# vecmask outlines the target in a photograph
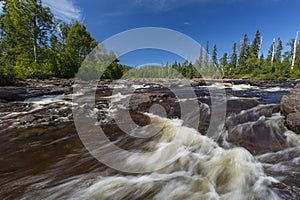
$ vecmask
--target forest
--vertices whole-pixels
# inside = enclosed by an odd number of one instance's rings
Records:
[[[0,85],[10,85],[14,84],[19,80],[24,80],[28,78],[38,78],[40,79],[53,77],[64,78],[74,78],[84,60],[98,44],[83,24],[77,21],[68,24],[56,18],[49,7],[44,7],[41,0],[2,0],[3,5],[2,12],[0,16]],[[169,69],[174,69],[184,77],[191,78],[199,78],[204,75],[197,70],[198,66],[205,73],[213,73],[216,69],[221,74],[223,78],[250,78],[273,79],[298,79],[300,76],[300,46],[297,38],[291,39],[286,45],[288,51],[283,52],[284,46],[283,42],[280,38],[274,39],[267,55],[263,55],[261,51],[262,41],[261,33],[258,29],[252,42],[246,33],[242,40],[233,44],[231,51],[219,58],[217,46],[215,43],[210,53],[209,41],[204,49],[200,49],[199,57],[194,66],[190,61],[185,61],[181,63],[177,62],[157,68],[157,73],[161,76],[165,76]],[[113,79],[121,78],[124,74],[135,67],[127,66],[120,64],[118,59],[116,58],[102,74],[102,78]],[[142,77],[148,77],[150,72],[143,72]]]

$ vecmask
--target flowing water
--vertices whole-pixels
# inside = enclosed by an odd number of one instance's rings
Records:
[[[137,170],[154,168],[158,163],[162,163],[163,167],[152,172],[138,173],[132,173],[120,172],[101,163],[92,156],[85,148],[76,132],[75,126],[69,114],[71,106],[76,106],[66,96],[46,97],[38,99],[30,99],[24,102],[23,109],[12,113],[1,113],[0,157],[1,183],[0,194],[0,199],[131,199],[237,199],[300,199],[300,137],[287,129],[282,122],[283,118],[275,108],[279,102],[282,95],[287,93],[290,88],[270,88],[254,87],[246,85],[230,85],[228,92],[228,99],[234,100],[235,105],[227,115],[225,128],[216,134],[220,136],[218,140],[205,136],[195,129],[186,125],[184,121],[176,118],[169,118],[145,112],[142,117],[136,116],[141,121],[151,121],[138,129],[138,133],[147,133],[152,130],[160,130],[153,137],[137,139],[124,133],[118,125],[128,123],[128,119],[122,119],[117,123],[113,120],[117,111],[123,108],[121,103],[128,99],[130,95],[115,94],[111,96],[106,93],[99,96],[97,108],[89,109],[88,116],[99,120],[91,129],[101,127],[111,142],[123,149],[139,152],[149,152],[145,154],[131,154],[122,158],[127,165]],[[244,134],[248,131],[255,132],[257,127],[264,127],[262,131],[267,133],[271,139],[275,139],[276,153],[262,147],[258,153],[231,143],[230,134]],[[38,113],[42,115],[60,113],[54,120],[62,122],[51,126],[33,126],[21,120],[25,113]],[[257,105],[253,104],[252,108],[237,110],[238,104],[242,105],[245,100],[258,101]],[[285,136],[288,141],[288,145],[280,149],[278,145],[282,147],[280,134]],[[209,114],[209,103],[200,111]],[[182,102],[195,101],[195,99],[178,99]],[[204,87],[198,89],[200,94],[204,91]],[[132,129],[131,134],[136,134],[136,130]],[[135,84],[134,88],[144,87]],[[185,88],[178,88],[179,92]],[[110,152],[113,159],[114,152]]]

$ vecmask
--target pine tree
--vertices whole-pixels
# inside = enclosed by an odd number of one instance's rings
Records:
[[[237,66],[237,43],[234,43],[233,47],[232,48],[232,53],[230,57],[230,62],[229,67],[230,65],[230,71],[233,70],[235,70]]]
[[[256,32],[256,34],[251,46],[251,51],[250,53],[255,55],[256,57],[260,56],[258,54],[260,49],[261,41],[260,33],[258,29]]]
[[[212,60],[214,64],[214,65],[219,66],[218,64],[217,53],[217,48],[216,44],[214,44],[213,49],[212,56]]]
[[[226,53],[225,52],[220,60],[220,64],[223,72],[225,76],[229,75],[230,71],[229,73],[228,64],[228,54]]]
[[[281,39],[279,37],[278,39],[278,44],[276,48],[275,57],[275,62],[277,63],[281,63],[282,57],[282,52],[283,48]]]
[[[239,57],[238,59],[238,63],[239,65],[241,70],[245,67],[246,61],[249,57],[250,56],[249,53],[249,39],[247,35],[248,34],[245,34],[243,40],[241,44]]]
[[[206,46],[204,54],[204,68],[208,68],[209,66],[209,41],[207,41],[206,44]]]

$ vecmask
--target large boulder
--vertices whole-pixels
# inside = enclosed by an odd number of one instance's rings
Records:
[[[300,84],[298,84],[291,90],[290,90],[288,94],[283,96],[281,102],[281,113],[286,117],[286,121],[285,122],[287,127],[291,130],[298,134],[300,134]]]
[[[228,131],[228,141],[233,144],[239,146],[246,148],[250,152],[255,155],[270,152],[274,152],[282,150],[290,146],[286,138],[285,133],[287,131],[283,121],[280,117],[272,119],[271,115],[272,116],[279,111],[279,105],[266,105],[264,106],[259,106],[233,115],[227,118],[225,126]]]

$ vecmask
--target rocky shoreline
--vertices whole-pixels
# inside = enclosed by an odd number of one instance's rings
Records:
[[[0,87],[0,102],[22,101],[28,98],[38,97],[45,95],[51,95],[68,94],[72,93],[72,87],[75,81],[74,79],[47,79],[43,80],[29,79],[24,82],[17,84],[17,86],[8,86]],[[192,79],[194,80],[190,80],[192,87],[196,87],[214,84],[214,83],[218,82],[222,82],[225,84],[242,85],[240,84],[246,85],[262,87],[274,87],[278,86],[283,87],[293,87],[300,83],[300,80],[260,80],[238,79],[211,80]],[[104,80],[99,84],[105,85],[109,85],[113,80]],[[162,84],[169,81],[165,79],[161,79]]]
[[[252,153],[257,154],[281,150],[290,146],[284,133],[288,130],[285,127],[300,135],[300,86],[298,81],[272,81],[250,80],[224,80],[224,85],[230,84],[230,88],[226,88],[227,96],[227,120],[225,126],[228,133],[228,139],[232,144],[244,147]],[[1,133],[8,129],[36,127],[34,128],[57,126],[65,122],[73,122],[72,109],[73,89],[74,79],[53,79],[40,81],[34,80],[29,80],[26,85],[15,87],[0,87],[0,121]],[[162,80],[157,84],[153,83],[137,82],[142,85],[131,97],[129,104],[130,113],[133,120],[136,124],[143,125],[148,123],[147,117],[139,114],[143,112],[148,112],[153,105],[158,104],[164,108],[168,118],[180,118],[180,106],[178,101],[173,93],[164,87],[169,80]],[[202,113],[199,125],[199,130],[202,134],[206,133],[210,119],[209,109],[210,101],[207,97],[208,93],[202,86],[215,84],[216,81],[191,80],[191,84],[195,89]],[[115,83],[109,80],[98,83],[96,94],[98,101],[96,104],[98,110],[96,114],[99,121],[108,121],[107,110],[109,106],[109,100],[102,97],[110,96]],[[256,108],[263,103],[264,94],[259,94],[255,97],[257,90],[251,91],[251,87],[270,88],[291,88],[298,85],[281,99],[281,103],[274,104]],[[274,131],[267,120],[261,120],[261,117],[270,118],[280,112],[284,117],[278,120],[279,127]],[[247,94],[242,90],[235,91],[233,87],[237,85],[247,86],[248,93]],[[173,80],[172,85],[179,88],[180,82]],[[253,122],[250,128],[244,125],[250,122]],[[274,132],[275,136],[268,135],[269,131]],[[88,110],[92,108],[88,107],[82,109]]]

